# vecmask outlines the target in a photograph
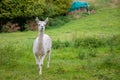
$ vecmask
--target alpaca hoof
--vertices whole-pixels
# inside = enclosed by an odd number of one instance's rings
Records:
[[[41,71],[40,73],[39,71],[39,75],[42,75]]]

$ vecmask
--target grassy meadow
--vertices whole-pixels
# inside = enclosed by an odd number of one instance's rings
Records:
[[[9,33],[0,33],[0,80],[120,80],[120,8],[107,8],[105,9],[101,9],[97,10],[95,14],[88,15],[79,19],[74,19],[62,26],[56,27],[58,26],[47,28],[45,32],[47,34],[51,37],[53,42],[53,46],[51,56],[50,68],[48,69],[46,66],[46,58],[44,61],[43,70],[43,74],[40,76],[38,73],[38,69],[35,63],[35,60],[33,55],[32,48],[33,42],[36,37],[38,32],[36,31],[19,32]]]

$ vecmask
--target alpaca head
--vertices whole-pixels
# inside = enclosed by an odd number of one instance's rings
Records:
[[[36,21],[38,26],[38,31],[44,31],[45,29],[45,28],[46,23],[47,25],[48,19],[47,17],[45,21],[41,21],[37,18],[39,17],[36,17]]]

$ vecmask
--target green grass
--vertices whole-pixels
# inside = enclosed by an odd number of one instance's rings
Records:
[[[45,33],[50,35],[54,43],[54,45],[52,46],[58,45],[59,47],[57,49],[53,48],[52,50],[50,67],[48,70],[46,67],[46,59],[45,59],[43,67],[43,75],[39,76],[36,64],[35,65],[35,60],[32,51],[32,45],[34,40],[37,35],[37,31],[35,32],[30,31],[26,32],[5,33],[1,33],[0,36],[0,80],[118,80],[120,79],[119,75],[120,75],[120,27],[120,10],[119,8],[115,8],[111,9],[107,8],[109,9],[99,10],[95,14],[75,20],[72,20],[72,21],[62,26],[48,28]],[[90,46],[96,44],[95,42],[99,42],[102,43],[101,46],[97,43],[98,47],[92,46]],[[63,46],[65,44],[71,44],[67,46],[69,47]],[[81,45],[76,46],[75,46],[77,42]],[[60,43],[61,45],[62,43],[62,47],[60,47],[58,44]],[[88,47],[87,45],[86,43],[88,43]],[[67,41],[68,43],[65,42]],[[81,42],[78,41],[83,41]]]

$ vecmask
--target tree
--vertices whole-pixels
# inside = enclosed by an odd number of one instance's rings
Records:
[[[25,24],[27,20],[31,20],[31,19],[36,17],[37,16],[42,18],[43,16],[43,18],[47,16],[48,17],[52,17],[60,15],[66,13],[70,7],[70,5],[72,2],[72,0],[2,0],[0,3],[0,30],[2,29],[3,25],[7,23],[8,22],[17,22],[20,26],[23,31],[24,29],[24,24]]]
[[[73,0],[46,0],[46,6],[45,15],[47,15],[51,17],[58,15],[65,14],[68,10],[69,9],[71,4]]]
[[[33,17],[42,15],[44,11],[45,5],[45,0],[35,0],[37,1],[31,0],[2,0],[0,3],[0,30],[2,29],[3,25],[7,23],[8,22],[15,22],[19,23],[19,26],[20,24],[22,30],[25,28],[23,27],[27,20],[28,19],[33,18]]]

